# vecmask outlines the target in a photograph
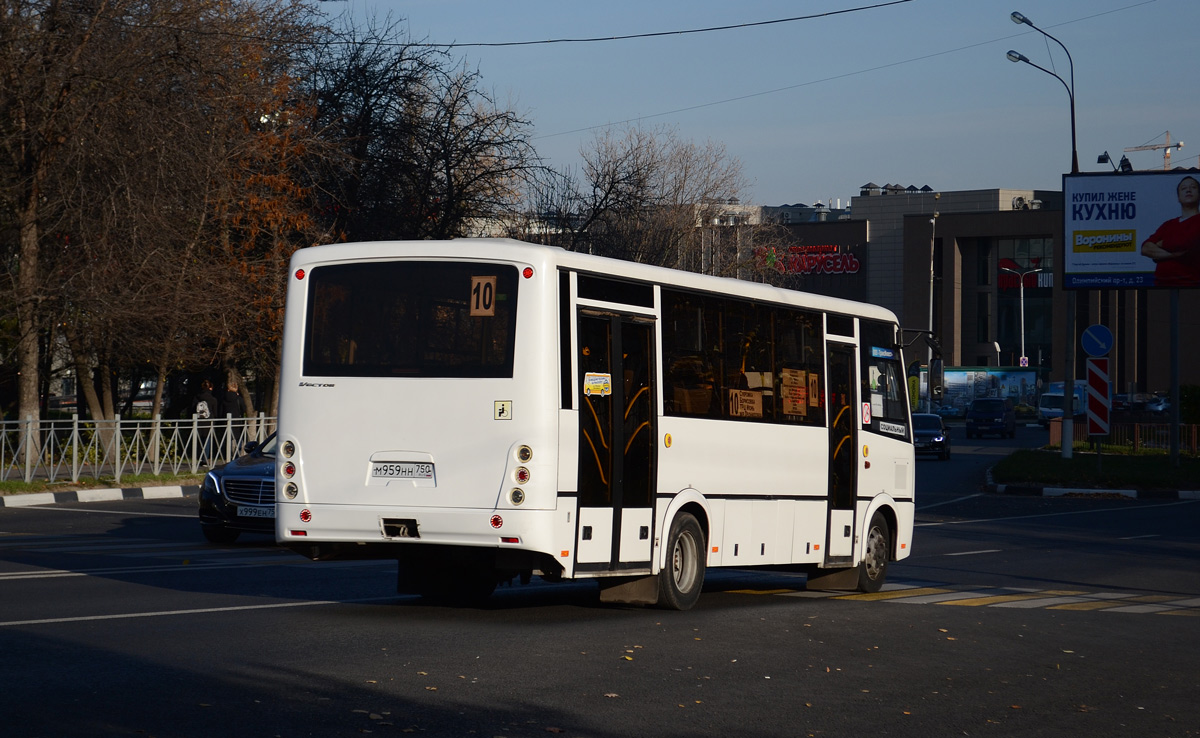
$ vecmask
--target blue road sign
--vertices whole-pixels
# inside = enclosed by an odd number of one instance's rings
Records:
[[[1094,324],[1085,329],[1081,336],[1081,345],[1084,351],[1091,357],[1101,357],[1107,355],[1113,346],[1113,335],[1110,329],[1101,324]]]

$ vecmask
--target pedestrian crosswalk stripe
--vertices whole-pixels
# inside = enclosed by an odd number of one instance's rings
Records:
[[[946,593],[950,590],[932,588],[915,588],[908,589],[884,591],[873,593],[866,593],[835,596],[831,599],[846,600],[871,601],[906,598],[924,594],[935,594]]]
[[[1200,597],[1163,594],[1141,594],[1130,592],[1110,592],[1069,589],[1038,589],[1014,587],[984,587],[972,588],[927,581],[888,583],[880,592],[868,593],[822,590],[804,590],[802,583],[793,588],[768,587],[727,590],[735,594],[779,595],[799,598],[870,602],[876,601],[916,605],[944,605],[964,607],[989,607],[1030,610],[1035,609],[1087,612],[1094,611],[1133,614],[1161,614],[1200,616]]]
[[[1013,595],[1001,595],[974,597],[964,599],[943,601],[938,603],[939,605],[962,606],[971,606],[969,607],[992,605],[1002,603],[1033,599],[1041,597],[1036,594],[1015,594]]]

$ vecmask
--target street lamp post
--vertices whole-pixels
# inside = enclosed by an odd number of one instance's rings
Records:
[[[1079,174],[1076,138],[1076,126],[1073,60],[1066,46],[1058,39],[1036,26],[1023,14],[1015,11],[1009,16],[1014,23],[1026,25],[1058,44],[1068,56],[1071,83],[1069,84],[1054,72],[1031,62],[1028,58],[1011,49],[1007,54],[1007,58],[1014,63],[1022,62],[1034,67],[1058,79],[1067,90],[1070,102],[1070,114],[1072,149],[1071,174]],[[1076,295],[1074,290],[1067,290],[1066,321],[1067,329],[1065,398],[1073,398],[1075,385],[1075,329]],[[1074,432],[1072,412],[1064,412],[1062,422],[1062,458],[1072,459]]]
[[[931,228],[930,257],[929,302],[928,328],[930,338],[934,338],[934,301],[936,225],[939,214],[937,210],[937,204],[940,199],[940,193],[934,193],[934,210],[930,220]],[[932,403],[933,381],[932,365],[933,351],[931,343],[927,347],[927,375],[926,412],[933,412]]]
[[[1019,310],[1020,332],[1020,355],[1021,359],[1027,358],[1025,340],[1025,323],[1024,300],[1024,279],[1026,275],[1043,271],[1043,268],[1037,268],[1025,270],[1017,270],[1001,266],[1000,271],[1007,272],[1018,276],[1019,284]]]

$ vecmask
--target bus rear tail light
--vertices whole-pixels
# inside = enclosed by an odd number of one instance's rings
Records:
[[[287,499],[292,500],[296,498],[298,494],[298,486],[293,482],[289,482],[284,488],[284,495]]]
[[[514,477],[518,484],[526,484],[529,482],[531,475],[529,470],[525,467],[518,467],[514,473]]]
[[[516,456],[518,461],[522,463],[528,463],[533,458],[533,452],[531,447],[527,445],[521,445],[517,450]]]
[[[520,544],[520,537],[505,537],[501,537],[500,540],[502,543],[513,544]]]
[[[290,461],[283,463],[282,472],[285,477],[290,479],[295,475],[296,471],[296,467],[294,463]]]

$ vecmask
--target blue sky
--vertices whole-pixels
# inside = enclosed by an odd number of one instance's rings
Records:
[[[719,142],[741,163],[749,185],[744,200],[767,205],[849,199],[864,183],[916,185],[943,191],[997,187],[1059,189],[1071,154],[1069,94],[1061,83],[1046,73],[1004,57],[1010,48],[1070,81],[1068,61],[1059,46],[1008,18],[1015,9],[1064,43],[1074,59],[1078,150],[1081,171],[1112,169],[1095,161],[1105,149],[1118,161],[1125,147],[1182,140],[1186,147],[1172,151],[1171,165],[1197,166],[1200,153],[1200,41],[1200,3],[1195,0],[911,0],[897,4],[808,20],[713,32],[614,41],[491,48],[461,47],[451,53],[478,68],[487,87],[534,123],[534,145],[557,168],[579,165],[579,151],[601,126],[640,119],[643,125],[672,127],[682,138]],[[782,19],[874,5],[888,0],[717,1],[713,0],[554,0],[347,0],[321,4],[324,12],[403,20],[413,39],[439,43],[490,43],[664,32]],[[1128,153],[1135,169],[1162,168],[1162,151]]]

